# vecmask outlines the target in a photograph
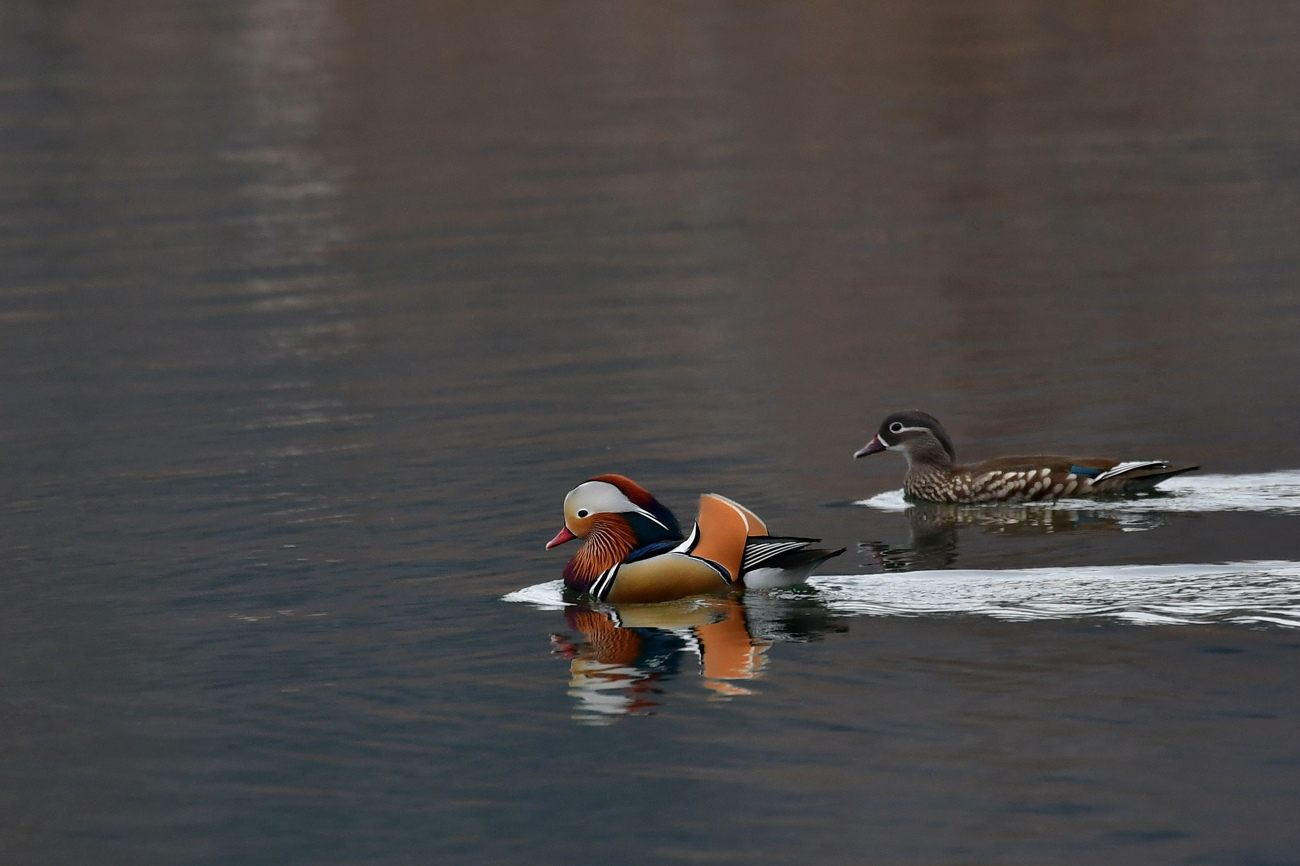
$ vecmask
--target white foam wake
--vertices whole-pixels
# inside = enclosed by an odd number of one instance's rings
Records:
[[[563,610],[567,605],[563,594],[564,586],[563,581],[559,579],[527,587],[507,594],[502,597],[503,601],[529,604],[541,610]]]
[[[831,613],[876,616],[984,616],[1006,620],[1102,618],[1144,625],[1166,625],[1214,623],[1271,624],[1300,629],[1300,563],[1286,560],[1211,564],[1137,565],[1062,567],[1012,570],[946,570],[849,575],[813,575],[807,582],[817,593],[811,600],[805,588],[757,594],[778,603],[787,598],[805,604],[815,599]],[[562,610],[566,605],[562,581],[554,580],[504,595],[505,601],[526,603],[543,610]]]
[[[1117,499],[1064,499],[1051,502],[1023,504],[1045,508],[1061,508],[1099,512],[1211,512],[1240,511],[1300,514],[1300,470],[1284,470],[1275,472],[1237,475],[1195,474],[1180,476],[1165,482],[1158,488],[1164,495]],[[904,499],[902,490],[892,490],[854,503],[886,511],[904,511],[913,506]],[[974,508],[999,506],[969,506]]]
[[[1007,620],[1034,620],[1098,617],[1138,624],[1265,623],[1300,628],[1300,562],[1265,561],[1212,564],[1097,566],[1002,570],[953,570],[837,576],[814,575],[807,583],[817,589],[821,601],[832,611],[847,614],[887,616],[975,615]]]

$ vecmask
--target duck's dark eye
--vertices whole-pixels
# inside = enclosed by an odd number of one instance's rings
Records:
[[[891,424],[889,428],[890,432],[896,434],[902,431],[903,427],[903,423],[895,421]]]
[[[589,511],[585,509],[580,509],[577,513],[578,518],[584,518],[589,515]]]

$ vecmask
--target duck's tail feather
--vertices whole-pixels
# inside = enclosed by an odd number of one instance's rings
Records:
[[[811,572],[827,560],[844,552],[844,548],[834,550],[812,547],[819,539],[810,538],[766,536],[748,539],[742,569],[743,581],[748,588],[774,588],[795,585],[804,582]]]
[[[768,564],[773,560],[784,555],[803,551],[820,540],[815,538],[759,536],[747,538],[742,564],[742,570]]]
[[[1102,486],[1111,490],[1121,490],[1125,492],[1139,492],[1151,490],[1163,481],[1181,474],[1199,469],[1198,465],[1175,466],[1167,461],[1133,461],[1119,464],[1096,477],[1093,482],[1094,488]]]

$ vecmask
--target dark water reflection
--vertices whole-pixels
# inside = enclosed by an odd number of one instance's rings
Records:
[[[574,620],[499,599],[559,575],[546,552],[565,490],[601,471],[633,476],[682,514],[708,489],[742,500],[772,524],[850,548],[834,568],[874,576],[888,560],[992,570],[1127,564],[1300,561],[1296,511],[1181,510],[1141,516],[1149,532],[1092,531],[1084,514],[1065,531],[943,523],[842,504],[898,488],[901,465],[855,465],[848,457],[887,410],[919,405],[944,419],[963,458],[1063,450],[1194,462],[1229,476],[1300,467],[1300,84],[1300,10],[1287,3],[751,3],[437,2],[11,0],[0,7],[0,848],[11,863],[487,863],[598,858],[635,862],[1296,862],[1300,711],[1296,631],[1223,624],[1138,628],[1092,617],[1016,623],[975,616],[861,617],[827,611],[817,597],[710,610],[708,621],[621,633],[597,610]],[[603,664],[633,669],[608,691],[654,712],[609,726],[575,724],[585,698],[565,694],[574,667],[595,686]]]
[[[692,660],[703,680],[703,686],[724,699],[753,694],[746,682],[760,679],[768,663],[767,651],[776,642],[805,642],[819,639],[827,632],[846,632],[849,627],[820,603],[814,590],[800,590],[785,598],[759,593],[720,599],[693,599],[671,604],[608,606],[575,605],[564,608],[565,620],[577,636],[552,634],[552,652],[570,660],[569,694],[576,700],[575,719],[594,724],[609,723],[622,716],[651,714],[666,701],[662,686],[681,674],[685,658]]]
[[[1084,507],[1045,507],[1041,505],[1001,505],[972,507],[932,503],[913,503],[902,512],[910,533],[905,544],[895,545],[885,541],[859,541],[859,550],[869,555],[884,571],[912,571],[951,567],[958,563],[962,530],[1009,537],[1028,538],[1078,532],[1125,532],[1148,531],[1161,525],[1165,521],[1158,511],[1135,514],[1117,514],[1103,510]]]

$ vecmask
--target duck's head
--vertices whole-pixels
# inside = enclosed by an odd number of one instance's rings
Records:
[[[868,444],[853,454],[857,458],[888,450],[901,451],[911,464],[916,462],[929,463],[946,466],[955,462],[955,450],[948,435],[938,420],[919,409],[892,413],[882,422],[876,434]]]
[[[569,492],[564,500],[564,526],[545,547],[549,549],[576,538],[584,542],[565,568],[565,583],[573,588],[584,592],[598,576],[619,563],[633,551],[657,542],[680,540],[682,536],[676,517],[640,485],[621,475],[607,474],[590,479]]]
[[[608,474],[590,479],[569,492],[564,500],[564,525],[558,534],[546,545],[547,550],[575,538],[587,539],[593,531],[597,531],[614,519],[625,524],[635,536],[640,546],[658,541],[681,538],[681,531],[675,516],[642,487],[624,476]]]

